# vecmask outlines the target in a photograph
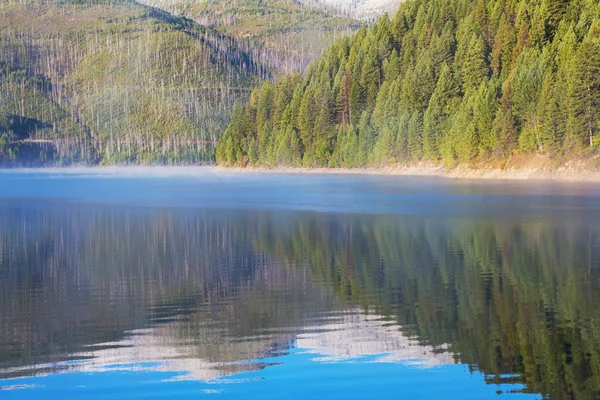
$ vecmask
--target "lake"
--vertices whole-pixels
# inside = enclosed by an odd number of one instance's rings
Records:
[[[137,398],[294,399],[436,398],[445,399],[521,398],[600,398],[600,185],[576,183],[495,182],[356,175],[304,175],[232,173],[206,168],[126,168],[122,169],[0,170],[0,399],[133,399]]]

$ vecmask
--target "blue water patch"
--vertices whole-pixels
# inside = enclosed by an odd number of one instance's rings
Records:
[[[166,398],[191,399],[208,396],[223,399],[323,399],[334,400],[399,398],[404,399],[479,399],[503,397],[537,399],[539,395],[521,393],[525,386],[518,384],[487,384],[479,371],[471,372],[466,365],[453,364],[420,368],[403,362],[372,362],[377,358],[351,359],[323,363],[314,361],[319,355],[293,350],[284,356],[256,361],[261,363],[278,362],[261,370],[241,373],[205,381],[187,379],[185,372],[160,372],[147,367],[153,366],[132,364],[125,370],[123,365],[105,368],[100,372],[89,372],[73,371],[59,374],[1,381],[3,387],[11,386],[16,389],[2,392],[2,399],[108,399]]]

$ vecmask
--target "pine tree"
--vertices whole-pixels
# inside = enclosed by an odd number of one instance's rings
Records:
[[[412,112],[412,114],[407,127],[407,138],[409,154],[409,159],[414,160],[422,159],[421,158],[423,155],[423,125],[422,114],[418,111]]]
[[[484,35],[485,40],[488,44],[491,40],[491,35],[490,22],[488,8],[488,2],[485,0],[478,0],[476,5],[475,12],[475,17],[478,24],[480,28]]]
[[[414,68],[407,71],[404,78],[401,89],[402,95],[400,103],[400,107],[413,111],[417,110],[424,112],[428,106],[429,100],[436,86],[435,72],[435,68],[432,64],[432,60],[427,58],[422,58]]]
[[[385,81],[382,86],[378,93],[376,105],[372,113],[372,124],[376,129],[380,129],[387,125],[391,117],[393,117],[394,110],[397,109],[396,104],[390,100],[390,95],[391,85],[389,81]]]
[[[378,56],[380,60],[385,60],[389,58],[393,49],[394,42],[392,36],[392,25],[388,15],[384,14],[378,21],[376,26],[377,34],[377,42]]]
[[[555,89],[556,75],[550,68],[546,73],[542,85],[538,106],[540,115],[541,133],[541,141],[543,151],[555,154],[559,153],[561,149],[564,133],[564,125],[561,120],[564,112],[559,102],[560,97]]]
[[[302,82],[302,76],[296,72],[292,74],[287,74],[279,78],[274,85],[272,120],[276,122],[277,127],[282,120],[285,110],[291,102],[297,87]]]
[[[479,87],[480,84],[488,78],[489,70],[487,63],[487,52],[486,45],[483,39],[480,35],[473,34],[464,59],[461,63],[461,73],[463,85],[465,91],[473,90]]]
[[[359,136],[359,152],[358,150],[359,157],[355,158],[360,166],[366,166],[371,157],[371,153],[376,139],[375,133],[371,125],[370,117],[368,111],[364,111],[360,119],[358,128]]]
[[[393,49],[388,62],[386,66],[384,74],[385,80],[389,82],[393,81],[400,75],[401,71],[400,57],[398,55],[396,49]]]
[[[544,0],[544,5],[548,11],[549,17],[549,22],[553,28],[557,29],[560,22],[564,16],[570,0]]]
[[[494,73],[499,76],[505,67],[509,66],[510,62],[510,51],[514,46],[515,41],[513,31],[507,19],[506,15],[502,13],[498,29],[495,36],[491,54],[491,66]]]
[[[599,25],[594,25],[585,40],[581,43],[572,60],[569,71],[569,98],[568,108],[569,112],[568,125],[568,134],[582,145],[587,142],[590,147],[594,146],[594,135],[599,130],[598,122],[600,118],[600,31]]]
[[[535,47],[541,48],[549,39],[550,14],[549,13],[546,5],[543,1],[540,6],[536,7],[533,13],[531,24],[531,31],[530,33],[532,46]]]
[[[316,117],[314,123],[314,135],[318,138],[329,138],[332,131],[333,131],[335,118],[332,95],[330,88],[327,86],[322,86],[318,91],[315,100],[317,102],[316,107]]]
[[[360,82],[364,92],[366,104],[370,109],[374,108],[377,95],[381,81],[381,76],[379,56],[376,48],[371,48],[365,56],[363,63]]]
[[[297,114],[299,134],[304,147],[307,148],[311,148],[314,142],[315,129],[314,130],[317,113],[317,107],[314,94],[314,89],[310,88],[307,88],[303,95],[301,104]]]
[[[496,140],[492,141],[496,144],[492,149],[491,156],[496,159],[505,159],[509,158],[516,146],[517,138],[516,125],[510,109],[508,110],[499,109],[496,114],[492,127],[492,133]]]
[[[543,151],[543,146],[541,135],[541,111],[538,105],[544,77],[548,64],[548,54],[541,54],[537,49],[531,49],[525,51],[520,57],[512,81],[512,98],[513,110],[515,117],[519,118],[522,124],[523,130],[519,140],[523,150],[528,152],[533,151]]]
[[[350,124],[357,124],[364,108],[364,103],[360,86],[355,82],[353,82],[351,87],[348,104],[350,120]]]
[[[482,159],[486,159],[493,154],[493,150],[497,147],[497,143],[498,137],[493,134],[493,125],[497,108],[498,108],[499,82],[495,79],[481,84],[473,103],[473,124],[476,131],[479,142],[479,153]]]
[[[409,138],[408,134],[409,126],[409,122],[411,118],[411,114],[405,111],[400,113],[397,119],[397,126],[396,124],[397,132],[395,141],[396,145],[394,151],[394,155],[398,160],[403,161],[410,161],[411,159],[409,145]]]
[[[459,89],[451,70],[445,63],[441,69],[439,78],[434,92],[429,101],[429,104],[424,116],[424,127],[423,148],[425,156],[436,160],[439,156],[439,144],[442,137],[450,129],[450,117],[455,110],[456,104],[456,100],[459,94]]]
[[[273,87],[270,82],[267,82],[262,88],[260,92],[260,97],[258,101],[256,113],[256,128],[259,142],[261,139],[261,137],[264,130],[264,125],[270,120],[273,106],[273,101],[274,91]]]
[[[343,126],[349,125],[351,121],[351,91],[353,87],[353,83],[350,70],[349,68],[345,68],[337,98],[336,102],[339,115],[338,120]]]
[[[439,67],[445,64],[451,64],[456,50],[456,41],[454,35],[454,22],[450,20],[445,25],[440,36],[433,38],[432,44],[430,52],[433,65]]]
[[[243,165],[245,161],[242,146],[242,141],[244,137],[244,133],[246,124],[244,116],[244,108],[239,104],[235,104],[231,121],[227,129],[223,135],[224,140],[221,140],[218,145],[216,154],[217,162],[230,166],[235,165]]]
[[[373,164],[377,165],[380,164],[386,164],[392,161],[392,155],[394,150],[395,142],[395,136],[391,127],[385,126],[381,131],[374,146],[371,159]]]
[[[470,96],[464,97],[460,105],[452,122],[452,125],[447,135],[445,135],[440,151],[442,158],[447,166],[454,166],[455,162],[470,163],[476,157],[479,146],[479,140],[478,133],[475,127],[473,115],[473,104],[475,101],[476,93],[472,92]]]

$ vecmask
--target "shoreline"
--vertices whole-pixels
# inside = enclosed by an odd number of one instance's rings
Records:
[[[402,165],[381,167],[359,168],[315,168],[293,167],[227,167],[215,166],[213,170],[227,172],[286,174],[328,174],[351,175],[374,175],[416,177],[434,177],[448,179],[497,180],[539,181],[578,182],[600,183],[600,170],[588,170],[570,167],[560,167],[552,169],[542,168],[508,168],[504,169],[494,168],[478,168],[458,167],[450,169],[441,166],[425,165]]]
[[[514,158],[503,166],[499,165],[468,166],[460,165],[450,169],[439,163],[427,162],[419,162],[408,164],[398,164],[378,167],[358,168],[334,168],[320,167],[316,168],[296,167],[226,167],[215,165],[184,165],[178,166],[156,165],[81,165],[54,167],[22,167],[0,168],[0,173],[9,172],[35,172],[59,173],[99,171],[106,173],[119,175],[123,174],[146,175],[150,172],[154,175],[162,175],[167,176],[173,174],[196,175],[204,172],[221,173],[254,173],[277,174],[319,174],[342,175],[373,175],[407,177],[427,177],[444,179],[514,181],[579,182],[600,183],[600,155],[590,158],[573,160],[561,165],[552,164],[548,159],[541,157]]]

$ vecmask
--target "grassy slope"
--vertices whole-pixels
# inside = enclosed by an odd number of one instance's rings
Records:
[[[247,55],[235,49],[223,53],[218,42],[228,40],[222,35],[214,35],[189,21],[128,1],[100,1],[58,1],[17,3],[7,0],[1,0],[0,5],[0,131],[6,131],[13,141],[23,139],[48,139],[59,143],[57,151],[63,162],[181,162],[186,161],[197,162],[211,156],[210,144],[227,123],[232,104],[247,97],[249,88],[258,82],[257,73],[261,68]],[[7,159],[5,146],[0,151],[0,159]],[[32,153],[32,149],[22,148],[21,153]]]

